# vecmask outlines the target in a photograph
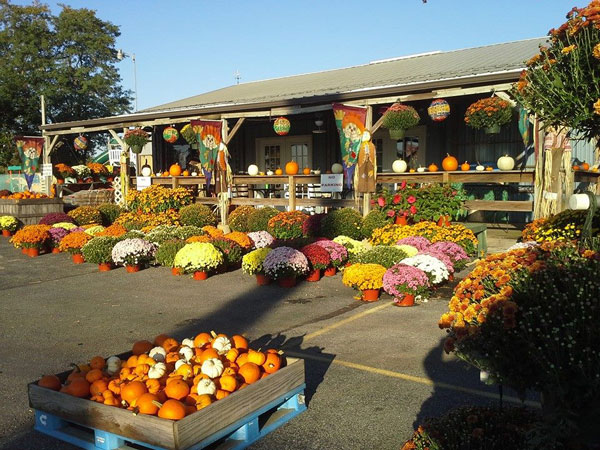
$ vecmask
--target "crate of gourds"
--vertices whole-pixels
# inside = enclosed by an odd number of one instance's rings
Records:
[[[240,424],[260,421],[252,419],[272,411],[296,398],[302,400],[305,381],[303,360],[287,357],[277,349],[258,350],[250,348],[247,339],[240,335],[227,336],[222,334],[202,332],[193,337],[179,341],[162,333],[152,341],[143,340],[135,343],[131,352],[107,358],[95,355],[88,363],[74,365],[74,369],[57,375],[46,375],[28,386],[30,406],[36,410],[36,429],[64,440],[77,444],[78,440],[56,430],[64,425],[76,424],[96,432],[96,441],[100,430],[120,442],[132,442],[154,448],[184,449],[189,447],[200,448],[226,438],[240,428]],[[269,427],[269,432],[281,423],[280,414],[276,425]],[[258,430],[254,440],[263,437]],[[304,410],[303,404],[296,413]]]

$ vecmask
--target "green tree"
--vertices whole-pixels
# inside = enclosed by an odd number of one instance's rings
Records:
[[[58,15],[53,15],[47,5],[36,2],[29,6],[14,5],[7,0],[0,0],[0,114],[0,166],[6,166],[16,153],[12,141],[12,136],[22,134],[39,134],[39,126],[41,122],[40,95],[45,95],[47,107],[47,121],[53,123],[67,121],[88,119],[119,114],[129,111],[131,98],[130,92],[123,89],[116,65],[118,61],[115,40],[120,34],[118,26],[98,18],[93,10],[83,8],[77,10],[61,4],[62,10]],[[72,148],[73,136],[64,136],[62,146]],[[93,140],[86,155],[82,155],[82,160],[93,152]]]

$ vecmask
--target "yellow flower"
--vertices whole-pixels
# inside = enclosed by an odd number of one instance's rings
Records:
[[[593,55],[595,58],[600,60],[600,43],[598,44],[596,44],[593,49]]]
[[[594,113],[598,115],[600,115],[600,97],[593,105],[594,109]]]
[[[574,44],[566,47],[565,47],[561,50],[562,54],[568,54],[572,52],[576,47]]]

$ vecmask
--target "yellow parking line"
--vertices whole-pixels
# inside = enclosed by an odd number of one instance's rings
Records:
[[[385,369],[377,368],[342,360],[333,356],[333,359],[317,355],[290,351],[284,352],[291,356],[301,358],[330,363],[371,373],[400,379],[434,387],[452,390],[488,398],[498,400],[498,394],[487,392],[455,385],[443,382],[438,382],[427,378],[410,375]],[[525,404],[529,406],[539,407],[540,403],[535,401],[527,400],[523,402],[518,398],[510,396],[503,396],[504,401],[521,404]]]
[[[307,334],[303,339],[303,343],[307,341],[330,331],[340,326],[341,326],[370,314],[377,312],[385,308],[394,304],[393,302],[390,302],[361,312],[332,324],[312,333]]]

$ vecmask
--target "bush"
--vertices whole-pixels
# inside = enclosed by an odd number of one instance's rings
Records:
[[[326,214],[313,214],[315,215],[310,215],[303,225],[303,234],[306,236],[311,236],[318,237],[322,235],[321,229],[323,220]]]
[[[102,217],[100,212],[97,208],[90,206],[80,206],[72,210],[68,214],[73,220],[77,225],[98,224],[102,223]]]
[[[279,214],[278,210],[272,207],[266,207],[260,208],[254,209],[254,210],[248,219],[248,223],[249,231],[267,231],[268,227],[268,223],[271,218]]]
[[[154,213],[165,212],[171,209],[179,210],[181,208],[194,202],[194,197],[191,191],[183,187],[173,188],[169,188],[159,185],[153,185],[141,191],[130,189],[127,195],[127,202],[130,211],[139,211],[145,213]]]
[[[394,265],[399,263],[407,257],[406,253],[397,247],[387,246],[377,246],[358,255],[357,261],[364,264],[378,264],[383,266],[387,269],[391,268]]]
[[[89,241],[81,248],[81,252],[87,262],[98,264],[105,263],[112,263],[112,250],[118,241],[118,239],[110,236],[98,236],[93,238]]]
[[[239,206],[233,211],[229,214],[228,223],[232,231],[248,232],[250,231],[248,222],[250,217],[254,212],[255,208],[251,206]]]
[[[106,226],[112,225],[119,216],[122,211],[121,207],[115,204],[105,203],[107,204],[102,204],[98,206],[98,211],[99,209],[102,219],[102,224]]]
[[[68,223],[75,223],[72,217],[68,214],[59,212],[60,213],[49,213],[44,216],[39,222],[39,224],[44,225],[53,225],[57,223],[67,222]]]
[[[179,239],[185,240],[193,236],[202,236],[206,234],[200,227],[189,225],[191,226],[183,226],[175,229],[174,236]]]
[[[363,217],[361,231],[365,238],[370,238],[372,234],[374,229],[382,227],[393,222],[383,211],[377,210],[371,210],[364,219]]]
[[[363,239],[361,230],[362,224],[362,217],[359,212],[351,208],[344,208],[329,212],[329,214],[322,220],[322,232],[325,237],[332,239],[340,235],[344,235],[357,240]]]
[[[208,206],[200,204],[194,204],[181,208],[180,213],[180,224],[185,225],[199,227],[203,227],[209,225],[216,225],[217,220],[211,209]]]
[[[174,267],[174,260],[176,255],[178,251],[186,245],[186,241],[174,239],[163,242],[159,247],[156,253],[155,258],[156,262],[160,265],[166,267]]]
[[[241,246],[236,242],[232,240],[225,238],[216,238],[211,240],[211,242],[216,248],[220,250],[224,257],[226,265],[232,267],[238,265],[241,261],[243,254],[243,250]]]
[[[303,236],[303,230],[304,222],[308,219],[307,215],[299,211],[292,211],[288,212],[282,212],[271,218],[268,223],[268,227],[267,231],[277,239],[296,239]]]

